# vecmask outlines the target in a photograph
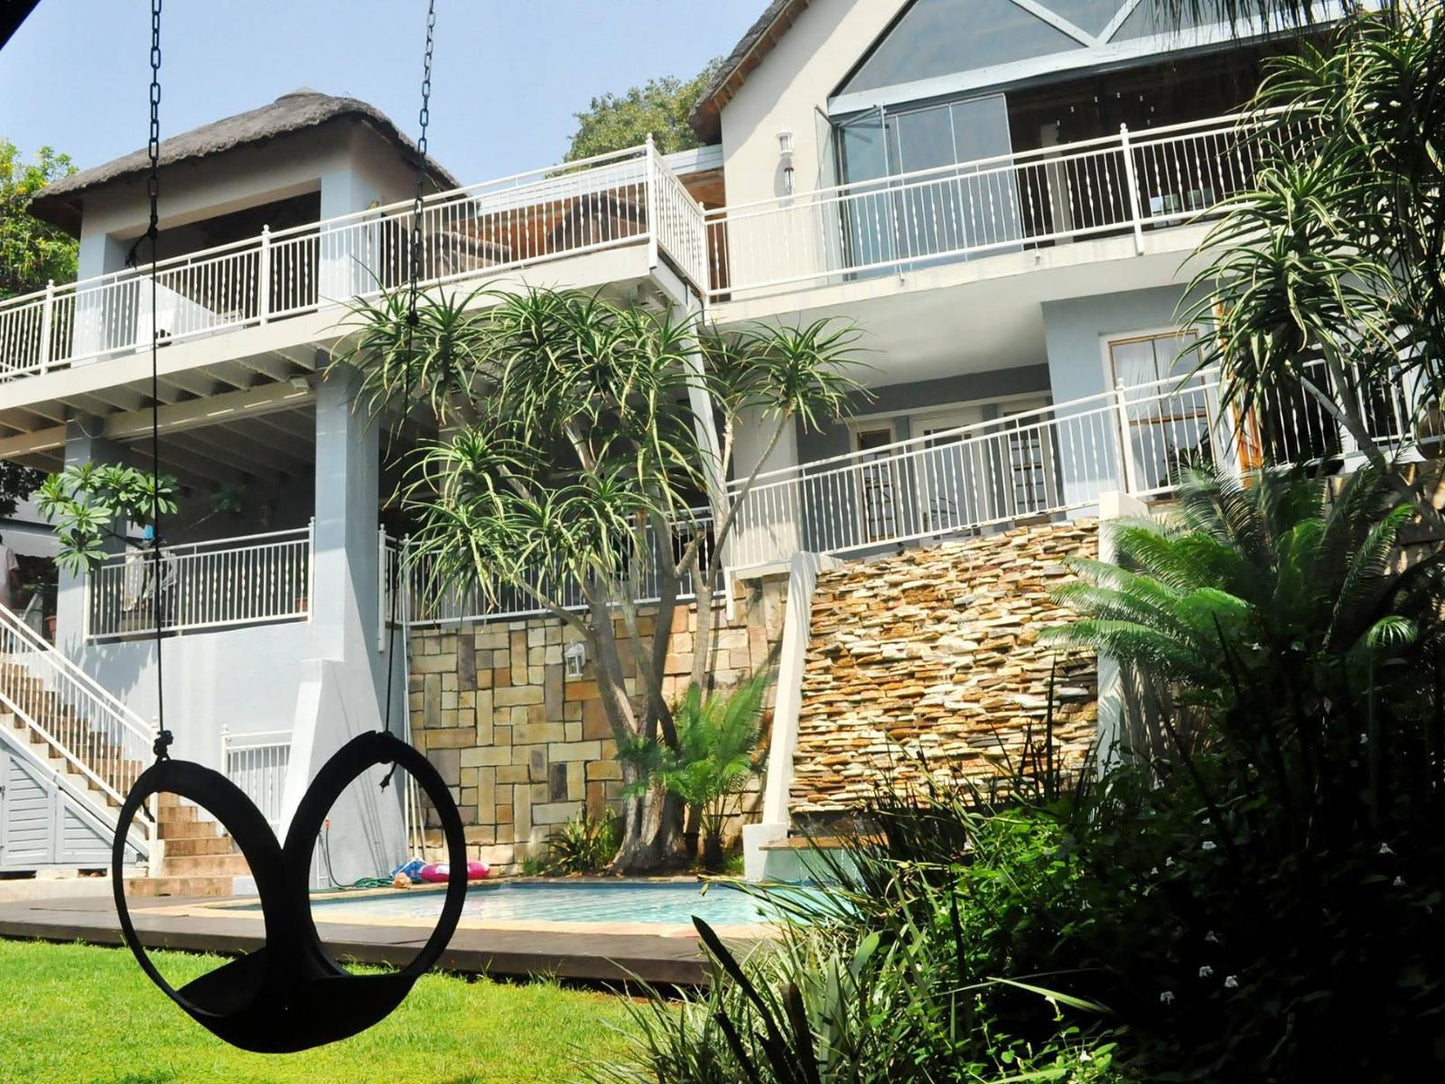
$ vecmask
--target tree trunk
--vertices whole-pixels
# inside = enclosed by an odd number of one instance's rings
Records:
[[[609,867],[610,872],[624,874],[651,872],[682,863],[682,806],[676,799],[653,787],[642,795],[626,799],[623,808],[623,832],[618,851]],[[605,590],[594,584],[588,595],[589,615],[597,650],[595,669],[600,694],[616,741],[620,746],[636,739],[657,740],[658,718],[649,711],[639,717],[627,692]],[[634,767],[623,764],[624,787],[630,789],[640,781]]]

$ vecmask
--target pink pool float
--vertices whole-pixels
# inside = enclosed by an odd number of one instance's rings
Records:
[[[430,883],[446,883],[450,877],[450,863],[432,863],[423,866],[418,875],[422,881]],[[473,860],[467,862],[467,881],[475,881],[484,879],[490,875],[490,867],[484,862]]]

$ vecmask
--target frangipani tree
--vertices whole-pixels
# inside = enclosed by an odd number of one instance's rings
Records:
[[[694,591],[704,600],[720,582],[721,561],[738,512],[767,456],[724,495],[712,480],[726,478],[740,416],[761,417],[768,451],[795,423],[809,428],[843,415],[859,386],[846,370],[856,361],[856,332],[827,321],[800,328],[758,327],[724,337],[709,334],[692,318],[630,306],[596,295],[536,289],[514,294],[428,294],[411,323],[405,294],[357,304],[355,345],[345,358],[359,370],[373,409],[429,409],[441,435],[419,446],[410,464],[402,501],[417,521],[412,551],[431,569],[435,588],[476,582],[484,592],[516,592],[575,632],[592,658],[600,695],[618,748],[654,740],[674,749],[679,741],[662,684],[669,643]],[[671,860],[681,837],[681,806],[656,787],[627,800],[618,869],[650,869]],[[713,607],[703,602],[695,630],[693,685],[706,684]],[[697,417],[697,401],[711,401],[716,419]],[[637,600],[646,598],[652,621],[644,623]]]
[[[150,471],[119,464],[98,464],[88,462],[68,465],[63,471],[48,475],[38,491],[37,509],[55,527],[60,544],[58,563],[69,572],[80,574],[99,566],[107,556],[107,544],[129,541],[122,532],[128,523],[150,524],[153,514],[171,515],[177,511],[176,495],[177,479],[168,475],[153,476]]]

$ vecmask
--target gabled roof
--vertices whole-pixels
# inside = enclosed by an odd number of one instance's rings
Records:
[[[391,145],[413,169],[419,160],[416,146],[384,113],[359,99],[331,96],[304,86],[281,96],[270,104],[193,129],[162,141],[159,154],[162,168],[215,156],[242,147],[260,145],[288,135],[319,128],[327,124],[349,122],[366,126]],[[82,197],[99,189],[143,175],[149,170],[148,153],[143,149],[104,164],[53,181],[31,202],[30,209],[35,216],[78,233]],[[429,160],[428,171],[439,190],[459,187],[458,181],[447,171]]]
[[[723,107],[734,95],[750,73],[755,69],[812,0],[771,0],[767,8],[733,49],[688,116],[689,124],[705,143],[717,143],[721,137],[720,114]]]

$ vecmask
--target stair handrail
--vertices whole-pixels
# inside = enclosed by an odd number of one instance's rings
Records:
[[[18,617],[11,609],[0,603],[0,626],[9,626],[30,642],[32,646],[44,653],[71,679],[105,704],[120,720],[125,727],[130,730],[149,747],[155,736],[154,728],[82,668]]]
[[[150,752],[153,731],[140,718],[51,644],[37,635],[8,607],[0,606],[0,654],[19,654],[18,648],[41,660],[58,687],[45,689],[59,703],[90,702],[103,728],[86,724],[92,732],[98,732],[116,747],[120,761],[131,760],[144,764]],[[0,682],[0,699],[25,725],[39,735],[56,754],[103,793],[120,804],[124,795],[70,747],[55,728],[36,718],[19,696]],[[28,660],[17,663],[39,680]]]

